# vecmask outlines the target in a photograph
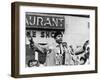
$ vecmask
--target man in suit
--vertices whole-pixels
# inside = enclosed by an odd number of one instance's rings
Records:
[[[69,52],[70,52],[68,48],[68,46],[66,42],[63,42],[63,34],[59,31],[57,31],[54,35],[55,43],[54,43],[50,46],[49,44],[49,51],[47,53],[46,62],[46,66],[50,66],[59,65],[70,65],[71,60],[71,56]]]

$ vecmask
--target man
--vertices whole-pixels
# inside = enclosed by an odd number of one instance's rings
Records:
[[[75,52],[75,55],[79,57],[78,60],[79,63],[77,63],[81,65],[88,64],[89,64],[89,59],[90,53],[89,40],[85,41],[85,42],[81,49]]]
[[[40,44],[34,43],[33,37],[30,35],[30,32],[27,32],[26,35],[26,66],[31,67],[37,66],[37,67],[41,65],[39,64],[44,64],[46,56],[46,52],[45,52],[44,48],[43,48],[40,46],[38,45]],[[39,55],[38,56],[38,54],[39,54]]]
[[[68,49],[67,43],[66,42],[62,42],[63,40],[62,41],[63,35],[60,31],[57,31],[54,35],[55,43],[54,43],[50,46],[49,47],[49,51],[47,53],[46,62],[46,66],[50,66],[59,65],[69,65],[71,60],[71,57],[69,52],[70,52]]]

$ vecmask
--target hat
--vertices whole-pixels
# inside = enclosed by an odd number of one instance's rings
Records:
[[[57,35],[62,35],[63,36],[62,32],[60,31],[56,31],[54,35],[54,37],[55,39]]]

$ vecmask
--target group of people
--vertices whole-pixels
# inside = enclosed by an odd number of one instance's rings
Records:
[[[30,67],[35,66],[33,65],[40,66],[53,66],[68,65],[82,65],[88,63],[89,65],[89,57],[90,53],[89,40],[87,40],[84,44],[80,49],[81,50],[74,50],[72,46],[67,46],[69,45],[65,42],[63,42],[63,36],[62,32],[59,31],[55,32],[54,37],[55,43],[49,44],[42,46],[37,43],[36,44],[31,36],[28,38],[30,42],[30,48],[34,51],[32,52],[37,52],[33,54],[37,54],[38,52],[38,56],[40,56],[37,61],[36,59],[35,61],[35,57],[33,60],[29,60],[27,65]]]

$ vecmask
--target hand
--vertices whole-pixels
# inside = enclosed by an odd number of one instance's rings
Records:
[[[63,47],[66,47],[67,49],[67,44],[68,43],[64,42],[62,43]]]
[[[35,44],[34,43],[32,36],[29,40],[31,44]]]

